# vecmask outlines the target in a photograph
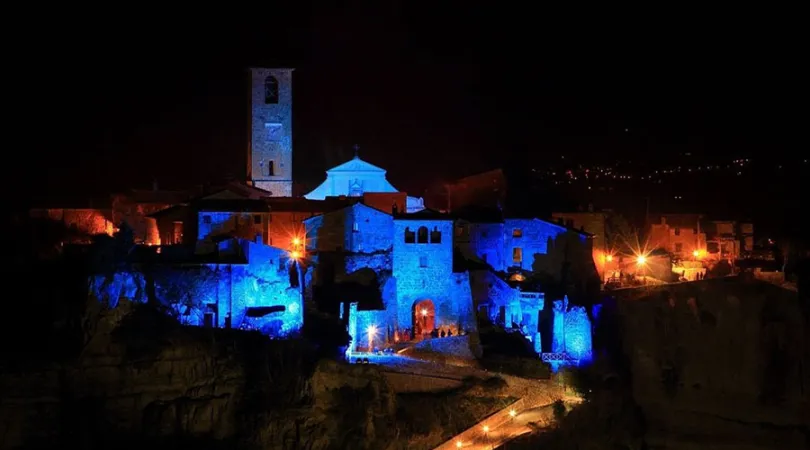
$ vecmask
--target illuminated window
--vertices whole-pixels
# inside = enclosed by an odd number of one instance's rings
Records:
[[[279,93],[278,80],[273,76],[271,75],[267,77],[266,76],[264,85],[265,89],[265,104],[277,104],[279,101]]]
[[[407,243],[415,243],[416,239],[415,234],[415,232],[411,231],[409,227],[405,227],[404,242]]]
[[[523,236],[522,229],[518,228],[514,228],[512,232],[512,237],[515,238],[520,238]]]
[[[417,243],[428,243],[428,231],[427,227],[423,226],[419,228],[417,234]]]
[[[421,268],[426,268],[428,265],[428,259],[426,255],[420,255],[419,259],[419,263]]]
[[[522,262],[522,248],[520,247],[514,247],[513,250],[513,262],[518,263]]]
[[[437,227],[433,227],[435,228],[430,233],[430,243],[441,243],[441,231],[439,231]]]
[[[352,231],[355,232],[359,232],[359,224],[356,222],[355,221],[352,225]]]

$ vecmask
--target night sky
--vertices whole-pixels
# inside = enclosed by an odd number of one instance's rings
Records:
[[[294,67],[294,166],[296,181],[309,186],[323,179],[323,171],[352,156],[351,145],[359,144],[362,158],[387,169],[393,185],[417,193],[431,182],[517,162],[540,166],[562,154],[590,163],[638,157],[656,162],[683,151],[706,157],[744,156],[781,157],[807,147],[796,139],[800,123],[791,106],[798,101],[797,38],[788,26],[725,25],[719,22],[665,24],[648,22],[642,27],[604,21],[563,27],[555,15],[480,7],[451,8],[421,7],[417,3],[389,1],[373,10],[277,5],[263,12],[247,11],[240,17],[154,21],[154,13],[105,21],[88,16],[67,22],[57,15],[37,23],[41,38],[10,56],[22,60],[11,73],[21,89],[9,94],[20,101],[23,167],[12,176],[35,184],[28,191],[34,195],[100,194],[131,187],[149,187],[154,178],[165,188],[183,187],[228,176],[244,177],[247,115],[246,67],[255,66]]]

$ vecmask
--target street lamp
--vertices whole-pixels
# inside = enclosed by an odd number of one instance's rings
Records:
[[[509,415],[513,418],[515,418],[517,414],[516,410],[513,409],[509,411]]]
[[[294,260],[298,260],[301,256],[300,252],[294,250],[290,252],[290,258]]]
[[[463,444],[462,441],[457,441],[456,443],[456,447],[458,448],[462,448]]]
[[[295,246],[297,246],[301,244],[301,242],[300,238],[296,237],[295,236],[292,240],[292,244]]]
[[[646,256],[640,255],[637,257],[637,263],[638,265],[642,265],[646,264],[647,260]]]

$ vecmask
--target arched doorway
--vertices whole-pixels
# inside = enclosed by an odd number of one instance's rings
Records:
[[[435,314],[435,307],[433,302],[428,299],[415,302],[413,309],[413,321],[414,339],[420,339],[431,333],[435,328],[436,319]]]

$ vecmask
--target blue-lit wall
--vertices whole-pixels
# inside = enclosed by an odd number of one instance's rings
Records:
[[[535,349],[539,354],[542,340],[539,327],[539,313],[544,309],[544,293],[523,292],[510,286],[496,274],[489,270],[475,270],[470,272],[470,282],[474,304],[479,317],[486,316],[492,323],[501,324],[507,329],[517,325],[521,332],[534,344]]]
[[[552,364],[554,371],[558,370],[562,366],[579,366],[591,363],[593,359],[592,346],[592,325],[585,308],[581,306],[574,306],[568,309],[568,300],[567,296],[562,300],[554,301],[553,312],[552,353],[566,356],[562,359],[559,359]]]
[[[456,223],[456,245],[462,254],[467,258],[473,257],[478,260],[486,263],[497,270],[503,270],[504,266],[504,223],[473,223],[459,219]]]
[[[304,221],[307,232],[307,246],[309,250],[328,251],[343,251],[351,253],[372,253],[390,250],[392,246],[393,224],[393,219],[391,215],[360,203],[342,209],[310,218]]]
[[[225,327],[226,317],[230,315],[232,328],[255,329],[274,337],[282,337],[297,333],[303,325],[303,305],[299,288],[290,286],[289,270],[290,266],[286,251],[243,240],[238,248],[247,256],[248,264],[209,264],[173,266],[164,266],[154,274],[156,295],[161,302],[172,309],[179,320],[186,325],[200,326],[204,324],[206,312],[211,313],[216,326]],[[141,273],[118,273],[110,281],[99,275],[91,280],[90,295],[107,305],[114,308],[121,298],[137,301],[145,301],[146,283]],[[279,310],[258,318],[247,317],[248,309],[256,307],[278,307]]]
[[[432,301],[435,309],[435,327],[449,326],[454,327],[459,325],[468,330],[476,329],[469,283],[468,273],[453,274],[453,222],[449,220],[394,220],[394,229],[392,263],[396,289],[397,325],[401,328],[414,328],[413,317],[414,306],[418,301],[427,300]],[[424,226],[428,231],[428,241],[430,241],[430,231],[438,231],[441,235],[441,241],[437,243],[418,243],[418,230]],[[405,241],[406,229],[416,233],[417,242],[409,243]]]
[[[198,229],[198,234],[197,239],[202,240],[209,236],[214,236],[231,232],[241,228],[243,230],[252,230],[251,238],[257,235],[262,235],[262,242],[266,242],[268,234],[268,225],[270,218],[270,213],[205,212],[200,212],[197,217]]]
[[[532,270],[536,255],[547,255],[549,240],[554,241],[560,235],[569,231],[564,227],[538,219],[504,219],[504,265],[502,271],[514,266],[527,270]],[[521,248],[522,257],[521,261],[515,261],[515,248]]]

